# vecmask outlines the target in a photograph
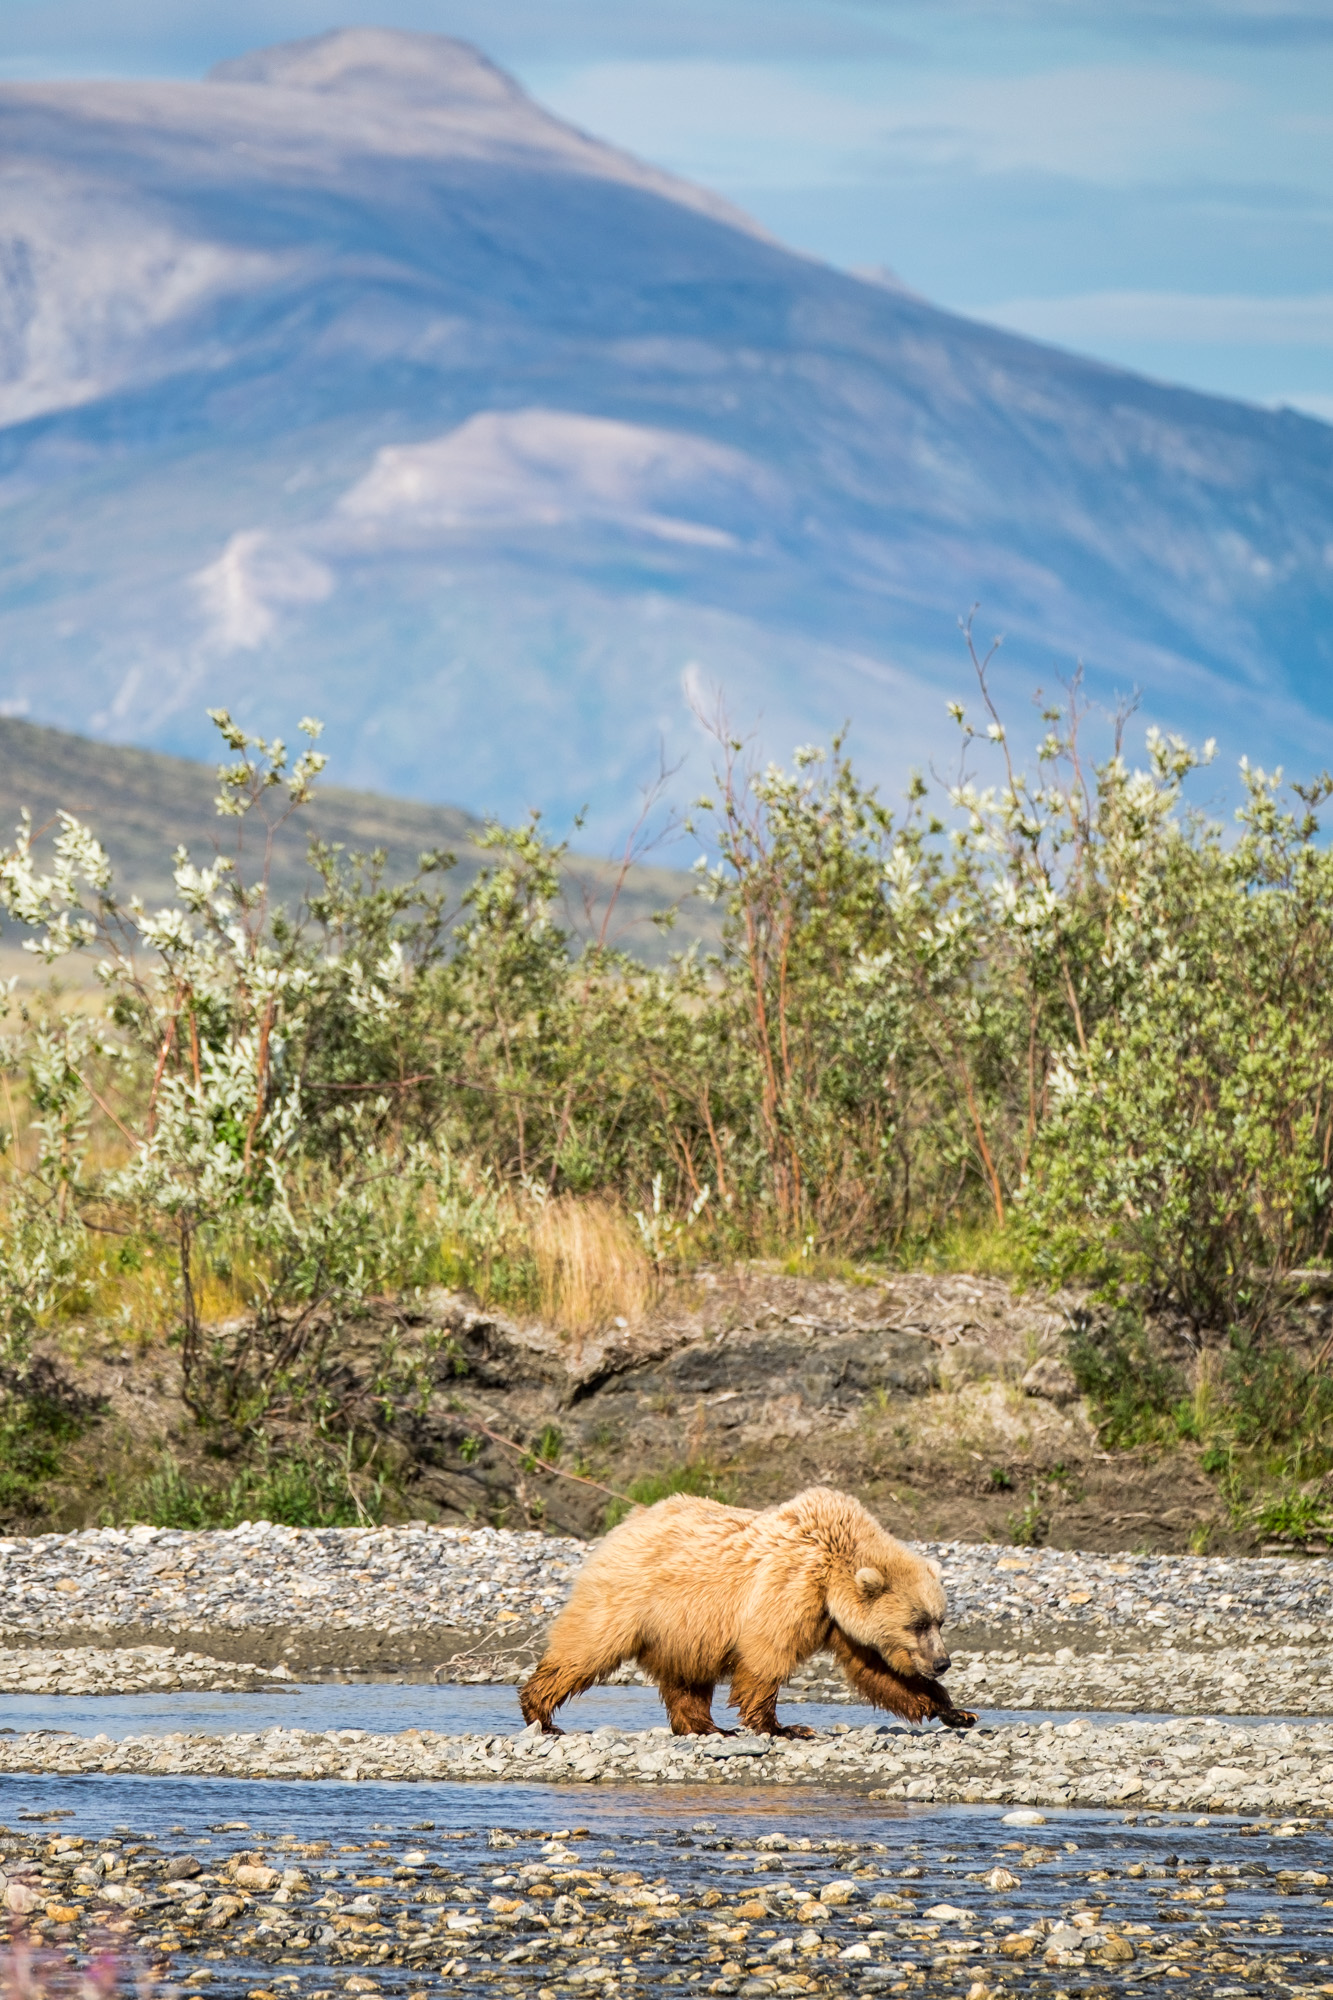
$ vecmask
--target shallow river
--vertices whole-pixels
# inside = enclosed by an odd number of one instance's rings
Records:
[[[1265,1824],[1047,1811],[1026,1827],[1003,1824],[1003,1807],[901,1807],[816,1787],[630,1789],[20,1776],[0,1780],[4,1868],[41,1889],[37,1917],[55,1953],[79,1956],[117,1925],[121,1959],[229,2000],[498,1993],[550,2000],[585,1994],[909,1994],[1102,1996],[1145,1989],[1237,2000],[1240,1995],[1333,1994],[1333,1844],[1325,1834]],[[299,1722],[306,1727],[499,1731],[518,1726],[513,1689],[339,1686],[259,1694],[3,1699],[5,1725],[125,1734],[151,1729],[223,1732]],[[569,1707],[569,1726],[653,1727],[661,1713],[650,1690],[604,1689]],[[301,1874],[278,1903],[261,1887],[213,1923],[232,1884],[225,1865],[237,1852]],[[800,1718],[826,1728],[861,1720],[860,1711],[804,1704]],[[188,1853],[204,1872],[169,1886],[168,1864]],[[90,1915],[106,1895],[88,1882],[118,1885],[123,1906]]]
[[[417,1727],[452,1734],[517,1733],[523,1726],[516,1690],[510,1686],[433,1686],[429,1684],[294,1684],[260,1692],[111,1695],[0,1695],[0,1732],[63,1731],[89,1736],[104,1732],[113,1737],[174,1732],[214,1734],[296,1727],[312,1730],[358,1728],[387,1734]],[[638,1686],[597,1688],[565,1705],[557,1719],[569,1732],[606,1726],[639,1731],[665,1724],[664,1712],[654,1689]],[[861,1704],[802,1702],[786,1704],[787,1718],[824,1731],[861,1727],[876,1717]],[[986,1711],[986,1722],[1065,1720],[1076,1712],[1089,1721],[1125,1722],[1136,1718],[1127,1712],[1068,1711]],[[719,1698],[714,1713],[725,1727],[736,1723]],[[1314,1720],[1319,1718],[1259,1717],[1262,1722]],[[1247,1718],[1228,1715],[1228,1722],[1243,1723]]]

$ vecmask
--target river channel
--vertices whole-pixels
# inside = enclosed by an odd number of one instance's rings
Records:
[[[997,1807],[911,1806],[821,1786],[732,1788],[348,1783],[13,1774],[0,1781],[4,1870],[39,1893],[33,1914],[53,1959],[78,1961],[111,1940],[127,1983],[162,1983],[233,2000],[303,2000],[497,1992],[543,2000],[583,1994],[925,1994],[1071,1996],[1166,1991],[1236,2000],[1242,1995],[1333,1994],[1333,1891],[1329,1835],[1303,1822],[1049,1810],[1016,1816]],[[260,1694],[3,1699],[4,1727],[94,1733],[231,1732],[299,1721],[306,1728],[512,1730],[519,1724],[511,1687],[309,1686]],[[647,1689],[600,1689],[569,1709],[570,1728],[652,1728],[661,1714]],[[862,1720],[865,1712],[807,1703],[800,1718],[826,1730]],[[273,1871],[268,1887],[238,1887],[237,1867]]]

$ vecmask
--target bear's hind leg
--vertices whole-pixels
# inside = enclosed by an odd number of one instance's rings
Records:
[[[754,1732],[787,1738],[811,1738],[817,1732],[803,1725],[784,1726],[777,1721],[776,1706],[781,1683],[778,1679],[760,1674],[742,1665],[737,1668],[731,1684],[731,1701],[738,1708],[743,1725]]]
[[[553,1660],[548,1653],[519,1691],[520,1707],[526,1724],[539,1723],[544,1733],[558,1735],[563,1733],[552,1720],[554,1711],[568,1699],[589,1689],[601,1678],[604,1668],[598,1667],[582,1671],[571,1665]]]

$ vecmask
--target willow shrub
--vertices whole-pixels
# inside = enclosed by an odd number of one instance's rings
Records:
[[[1050,1111],[1043,1124],[1022,1211],[1031,1255],[1038,1270],[1100,1270],[1182,1310],[1196,1330],[1262,1324],[1286,1272],[1325,1257],[1332,1225],[1330,1148],[1333,1143],[1333,861],[1316,840],[1322,784],[1284,810],[1274,780],[1248,771],[1240,838],[1228,846],[1214,827],[1162,819],[1107,903],[1100,945],[1101,997],[1084,1045],[1067,1048],[1053,1072]]]
[[[1318,824],[1329,781],[1292,791],[1249,769],[1239,829],[1228,836],[1184,805],[1194,752],[1150,733],[1145,765],[1085,759],[1077,688],[1050,724],[1031,777],[1015,768],[980,660],[981,728],[956,711],[964,753],[957,782],[935,795],[919,780],[893,811],[860,779],[842,744],[799,753],[791,770],[745,768],[740,744],[722,738],[715,792],[694,809],[713,854],[700,886],[722,912],[722,945],[652,971],[597,942],[580,947],[559,919],[563,854],[532,825],[490,831],[488,865],[449,912],[449,856],[427,855],[412,883],[386,884],[381,859],[312,850],[320,886],[300,913],[272,910],[263,883],[224,858],[203,869],[176,855],[177,904],[153,913],[119,897],[93,831],[64,814],[47,869],[29,827],[0,859],[0,901],[48,963],[78,951],[99,958],[104,1006],[14,1015],[6,1082],[32,1127],[10,1162],[0,1276],[4,1339],[15,1362],[32,1329],[86,1303],[90,1242],[148,1242],[173,1273],[189,1376],[235,1408],[251,1393],[202,1326],[220,1279],[259,1326],[265,1369],[296,1367],[305,1328],[327,1330],[385,1285],[457,1277],[511,1303],[544,1304],[578,1328],[643,1309],[666,1267],[704,1253],[893,1254],[990,1226],[1042,1277],[1081,1273],[1179,1308],[1194,1328],[1259,1326],[1285,1273],[1328,1250],[1333,1089],[1333,878]],[[323,759],[249,737],[218,713],[231,761],[220,769],[219,813],[245,829],[301,810]]]

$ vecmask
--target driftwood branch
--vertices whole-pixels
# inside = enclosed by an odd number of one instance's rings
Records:
[[[631,1497],[598,1481],[568,1471],[549,1461],[543,1459],[524,1447],[496,1432],[479,1419],[469,1416],[467,1422],[489,1439],[524,1460],[531,1462],[533,1468],[555,1476],[591,1487],[631,1506],[638,1505]]]

